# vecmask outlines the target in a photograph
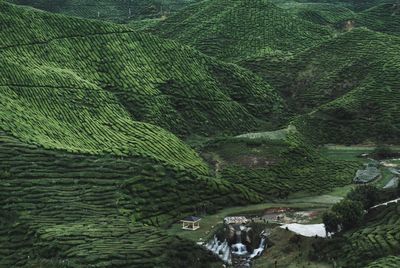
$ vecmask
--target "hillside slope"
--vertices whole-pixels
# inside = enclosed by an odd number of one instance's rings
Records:
[[[207,54],[224,60],[235,61],[248,57],[278,53],[297,52],[328,38],[331,34],[329,30],[320,26],[303,20],[275,6],[268,1],[262,0],[207,0],[190,6],[152,27],[151,31],[163,37],[174,39],[194,47]]]
[[[247,61],[243,64],[264,76],[273,86],[281,91],[293,109],[294,114],[307,114],[297,121],[299,129],[303,129],[308,136],[321,143],[358,143],[371,139],[377,141],[398,142],[399,126],[397,103],[400,97],[400,85],[396,78],[400,74],[399,62],[400,38],[360,28],[340,35],[333,39],[299,54],[292,58],[282,58],[278,59],[262,58]]]
[[[135,33],[130,29],[100,22],[82,20],[25,9],[0,2],[0,32],[0,164],[0,267],[61,267],[65,268],[108,267],[211,267],[216,261],[193,243],[169,235],[161,229],[187,215],[212,211],[227,204],[238,205],[262,200],[258,194],[225,180],[211,177],[207,166],[197,154],[173,134],[158,126],[140,121],[149,121],[166,112],[158,112],[156,100],[165,101],[157,86],[169,82],[180,87],[176,94],[196,93],[205,99],[230,98],[222,92],[237,94],[233,86],[219,87],[209,67],[219,68],[219,74],[226,76],[243,75],[236,81],[251,99],[251,82],[261,85],[259,94],[268,98],[272,95],[277,96],[269,86],[253,75],[234,66],[219,63],[191,49],[144,34]],[[231,99],[227,105],[238,111],[247,111]],[[191,68],[198,76],[191,78],[185,71]],[[146,118],[138,118],[128,111],[135,111]],[[224,112],[229,117],[230,109],[220,105]],[[215,102],[206,100],[203,109]],[[185,102],[186,98],[181,98],[182,105],[192,105]],[[184,87],[185,81],[194,87]],[[161,64],[171,60],[172,65]],[[201,120],[208,119],[200,113]],[[196,106],[190,112],[196,114]],[[128,61],[124,64],[119,57]]]
[[[271,1],[279,7],[284,9],[296,15],[305,20],[313,22],[318,24],[335,26],[339,22],[349,19],[353,18],[355,14],[352,10],[346,7],[335,2],[324,3],[322,2],[302,2],[291,0],[275,0]]]
[[[72,88],[95,88],[108,96],[113,96],[122,104],[134,120],[155,124],[182,136],[193,134],[211,134],[217,132],[237,132],[258,127],[265,122],[274,121],[281,113],[282,101],[274,89],[253,74],[234,65],[221,63],[194,50],[171,41],[166,41],[148,34],[137,33],[126,27],[30,11],[2,3],[2,11],[0,21],[2,25],[10,25],[0,32],[0,50],[3,68],[1,77],[3,85]],[[22,69],[26,71],[19,76],[14,76]]]
[[[197,0],[137,0],[133,1],[119,0],[6,0],[9,2],[21,5],[25,5],[47,11],[73,16],[85,18],[105,20],[120,23],[125,23],[130,21],[139,19],[160,17],[176,11]]]
[[[373,7],[362,12],[357,15],[354,20],[355,26],[367,27],[372,30],[386,33],[400,35],[400,2],[396,4],[383,4]]]
[[[87,155],[46,149],[36,146],[26,144],[0,131],[0,267],[66,267],[70,268],[105,267],[210,267],[213,260],[193,244],[167,235],[159,226],[165,226],[188,214],[214,210],[228,203],[237,204],[260,200],[256,195],[226,181],[198,175],[186,170],[178,170],[151,159],[140,157],[118,157],[110,155]],[[204,263],[198,265],[197,258],[202,259]]]
[[[325,258],[330,260],[333,258],[337,261],[339,266],[344,267],[396,267],[399,262],[399,258],[393,257],[399,254],[400,246],[400,237],[399,233],[400,219],[400,204],[394,203],[380,208],[375,211],[371,211],[366,215],[362,226],[351,230],[331,240],[325,242],[326,247],[321,247],[317,250],[321,253],[325,254]]]

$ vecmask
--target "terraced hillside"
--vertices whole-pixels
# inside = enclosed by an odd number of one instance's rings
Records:
[[[359,163],[348,161],[331,161],[324,158],[311,146],[307,143],[293,126],[287,129],[271,132],[256,133],[243,135],[232,138],[227,138],[211,142],[201,149],[202,156],[213,166],[217,176],[232,182],[236,185],[241,185],[256,192],[267,199],[284,198],[293,193],[300,192],[314,194],[320,194],[332,190],[336,187],[350,184]]]
[[[296,2],[306,2],[327,3],[332,3],[338,6],[349,8],[355,11],[359,12],[378,5],[388,3],[395,3],[399,0],[366,0],[362,1],[358,0],[337,0],[333,1],[329,0],[296,0]],[[285,2],[288,0],[273,0],[271,1]]]
[[[298,128],[303,130],[308,137],[314,137],[319,143],[359,143],[371,139],[381,141],[398,142],[399,127],[397,101],[400,97],[400,85],[396,78],[399,74],[399,62],[400,38],[371,31],[366,29],[355,29],[306,51],[292,58],[261,58],[249,61],[243,64],[264,76],[275,88],[279,89],[288,101],[293,113],[308,113],[296,121]]]
[[[301,19],[275,6],[268,1],[260,0],[207,0],[190,6],[152,27],[151,31],[163,37],[174,39],[194,47],[207,54],[224,60],[235,61],[249,57],[279,53],[297,52],[305,49],[330,37],[331,33],[328,29]]]
[[[400,2],[396,3],[384,4],[373,7],[358,14],[357,15],[354,20],[355,26],[367,27],[372,30],[386,33],[400,35]]]
[[[368,268],[396,268],[400,266],[400,257],[390,256],[378,260],[369,264],[367,267]]]
[[[400,204],[394,203],[376,210],[368,213],[366,221],[362,227],[347,232],[341,237],[335,238],[335,240],[326,242],[331,246],[324,249],[328,259],[333,257],[344,267],[395,267],[399,260],[395,257],[390,257],[398,255],[400,248],[400,234],[399,230],[400,224]]]
[[[134,120],[155,124],[182,136],[194,133],[207,135],[217,132],[237,133],[244,130],[257,128],[266,122],[279,118],[283,102],[273,88],[253,74],[234,65],[221,63],[190,48],[171,41],[166,41],[148,34],[137,33],[127,27],[35,12],[3,3],[1,7],[0,21],[2,25],[9,25],[0,32],[0,48],[2,67],[0,78],[3,86],[36,88],[40,88],[41,94],[54,94],[54,87],[63,89],[58,95],[68,90],[82,99],[84,93],[90,102],[89,96],[94,93],[97,98],[111,98],[110,106],[114,102],[123,103],[125,116],[129,116]],[[115,112],[106,107],[96,107],[106,113]],[[25,91],[26,97],[39,98]],[[14,93],[10,92],[7,98],[15,99]]]
[[[335,27],[338,23],[346,20],[351,19],[355,16],[355,12],[348,8],[342,5],[338,5],[337,2],[331,2],[327,3],[321,2],[304,2],[279,0],[271,1],[277,5],[277,6],[286,10],[296,15],[305,20],[315,23],[325,25],[329,25]]]
[[[290,0],[277,0],[273,1],[277,6],[289,11],[305,20],[324,25],[328,25],[339,31],[343,31],[350,30],[355,27],[365,27],[371,30],[392,34],[399,34],[400,24],[400,2],[392,1],[381,1],[371,2],[366,10],[359,10],[351,5],[346,5],[337,1],[321,2],[315,1],[305,2]]]
[[[197,175],[189,171],[168,167],[157,161],[140,157],[118,157],[110,155],[86,155],[46,149],[32,145],[27,145],[1,131],[0,136],[0,226],[0,267],[37,267],[38,263],[58,263],[60,266],[42,266],[47,267],[182,267],[208,267],[214,261],[192,244],[167,235],[155,226],[165,226],[190,213],[200,210],[211,211],[228,203],[237,204],[260,200],[256,194],[222,180]],[[197,254],[199,258],[204,258],[204,266],[195,263],[197,258],[187,258],[184,254]]]
[[[88,21],[33,11],[0,2],[0,35],[0,213],[0,267],[212,267],[215,260],[191,242],[167,235],[160,227],[166,226],[189,214],[212,211],[227,204],[244,204],[263,200],[257,193],[222,179],[210,177],[207,165],[196,153],[173,134],[156,125],[142,122],[130,110],[151,118],[150,114],[167,114],[156,110],[156,100],[163,101],[162,91],[156,87],[163,83],[163,90],[172,90],[165,84],[170,83],[181,88],[178,94],[186,94],[192,89],[197,94],[205,93],[205,107],[213,102],[206,98],[228,98],[223,92],[236,94],[235,85],[219,87],[216,80],[236,75],[242,75],[237,80],[242,89],[250,95],[250,90],[245,84],[261,85],[259,93],[266,98],[277,95],[257,77],[237,67],[219,63],[191,49],[144,34],[135,33],[128,28],[92,21]],[[247,111],[239,103],[231,100],[226,103],[238,111]],[[187,77],[191,67],[198,76],[194,78]],[[225,114],[229,116],[229,108],[219,105]],[[166,61],[175,62],[176,66],[161,64]],[[187,98],[181,97],[179,102],[184,106]],[[212,67],[220,72],[213,77]],[[127,64],[117,63],[120,56]],[[129,97],[136,98],[136,103],[130,102]],[[184,87],[184,81],[193,86]]]
[[[136,0],[132,1],[120,0],[6,0],[9,2],[17,4],[31,6],[43,10],[73,16],[111,21],[119,23],[125,23],[134,20],[146,18],[158,18],[164,15],[167,15],[180,9],[197,0]]]

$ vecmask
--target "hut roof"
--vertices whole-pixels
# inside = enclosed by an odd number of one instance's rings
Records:
[[[201,220],[201,218],[194,216],[189,216],[187,217],[186,217],[182,220],[181,221],[196,222],[200,220]]]

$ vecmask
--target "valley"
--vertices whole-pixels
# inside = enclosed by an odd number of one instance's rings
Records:
[[[102,1],[82,0],[0,0],[0,268],[222,268],[338,267],[349,268],[400,267],[400,261],[400,116],[400,2],[396,0],[335,0],[134,0]]]

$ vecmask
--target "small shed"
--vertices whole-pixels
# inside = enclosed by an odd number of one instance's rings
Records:
[[[187,217],[182,220],[181,219],[182,225],[182,229],[187,230],[192,230],[192,231],[196,230],[200,228],[199,221],[200,223],[201,218],[193,216],[188,216],[190,217]]]

